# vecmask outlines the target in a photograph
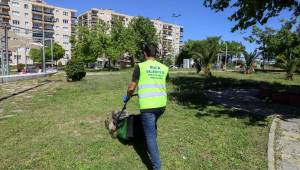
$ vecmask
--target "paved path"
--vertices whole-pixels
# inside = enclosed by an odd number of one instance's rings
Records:
[[[275,148],[274,146],[275,155],[276,169],[281,170],[300,170],[300,108],[292,107],[285,105],[274,104],[266,102],[258,98],[258,89],[227,89],[222,91],[210,90],[205,92],[206,96],[211,100],[215,102],[223,105],[227,107],[234,108],[241,110],[246,111],[250,113],[263,115],[267,116],[277,114],[275,115],[279,115],[279,120],[275,133]]]
[[[275,158],[276,162],[277,169],[282,170],[300,170],[300,118],[290,118],[284,119],[282,117],[279,121],[276,132],[277,132],[275,148],[276,160]]]

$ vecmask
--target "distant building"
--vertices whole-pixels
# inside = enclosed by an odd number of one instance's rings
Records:
[[[5,24],[9,23],[10,17],[9,13],[10,9],[9,4],[9,0],[0,0],[0,22],[1,24]]]
[[[157,31],[158,37],[159,35],[160,45],[160,51],[162,55],[162,56],[166,56],[170,55],[174,57],[178,54],[183,44],[182,42],[183,34],[183,27],[175,24],[172,24],[168,23],[155,19],[156,20],[151,20],[153,23]],[[119,13],[114,11],[110,9],[102,9],[92,8],[91,10],[87,11],[82,14],[78,16],[78,24],[81,25],[87,26],[91,26],[95,25],[98,21],[99,19],[104,21],[106,23],[110,24],[110,23],[113,18],[117,18],[123,22],[126,27],[135,16],[131,16],[124,14]]]
[[[0,19],[8,23],[12,26],[10,30],[16,34],[23,37],[37,41],[42,41],[43,31],[49,45],[49,39],[53,39],[53,41],[61,45],[66,51],[64,58],[61,61],[65,64],[71,57],[71,45],[69,41],[71,35],[74,31],[74,28],[76,20],[76,10],[58,7],[47,4],[42,0],[1,0],[0,9],[2,9],[2,13],[0,13],[1,18]],[[25,63],[25,57],[27,57],[27,63],[32,65],[33,61],[28,58],[29,53],[29,49],[25,50],[25,48],[21,48],[17,51],[13,51],[11,58],[11,64],[15,65],[18,63]]]

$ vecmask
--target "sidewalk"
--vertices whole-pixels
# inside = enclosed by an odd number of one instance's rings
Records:
[[[300,115],[298,115],[298,118],[286,118],[288,119],[281,118],[278,123],[277,130],[276,128],[275,146],[274,151],[275,149],[275,155],[276,169],[279,170],[300,170]]]

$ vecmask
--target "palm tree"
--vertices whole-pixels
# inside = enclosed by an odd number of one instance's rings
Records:
[[[259,54],[256,50],[253,52],[247,53],[249,52],[245,51],[243,52],[245,60],[245,72],[246,74],[250,74],[250,73],[254,72],[253,64],[254,64],[256,58],[257,58]]]
[[[212,64],[215,60],[220,47],[219,41],[220,39],[220,37],[210,37],[205,40],[197,41],[194,42],[192,47],[190,51],[190,54],[196,59],[200,59],[202,66],[204,69],[204,74],[209,77],[212,76],[211,71],[211,66]]]

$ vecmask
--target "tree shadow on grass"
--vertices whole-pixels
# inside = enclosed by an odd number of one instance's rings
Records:
[[[245,124],[250,125],[263,125],[266,120],[266,117],[274,113],[266,111],[262,114],[256,114],[263,111],[254,107],[256,106],[251,106],[251,101],[245,104],[253,109],[232,109],[232,105],[228,105],[218,102],[226,107],[223,109],[212,109],[206,114],[206,109],[210,106],[217,106],[219,105],[209,100],[209,99],[205,94],[206,91],[210,89],[218,90],[231,89],[257,89],[261,86],[268,86],[274,88],[278,88],[282,89],[298,91],[300,86],[287,86],[275,83],[270,83],[251,80],[240,80],[229,78],[219,78],[215,77],[207,78],[197,75],[187,75],[185,76],[176,76],[170,79],[170,81],[175,87],[173,92],[169,93],[169,98],[186,107],[198,109],[199,111],[196,115],[196,117],[200,118],[204,116],[209,116],[220,117],[226,115],[233,118],[242,119],[249,118],[249,121],[246,121]],[[259,110],[256,112],[251,112],[251,110]],[[283,109],[277,109],[282,111]],[[228,99],[224,99],[227,101]]]

